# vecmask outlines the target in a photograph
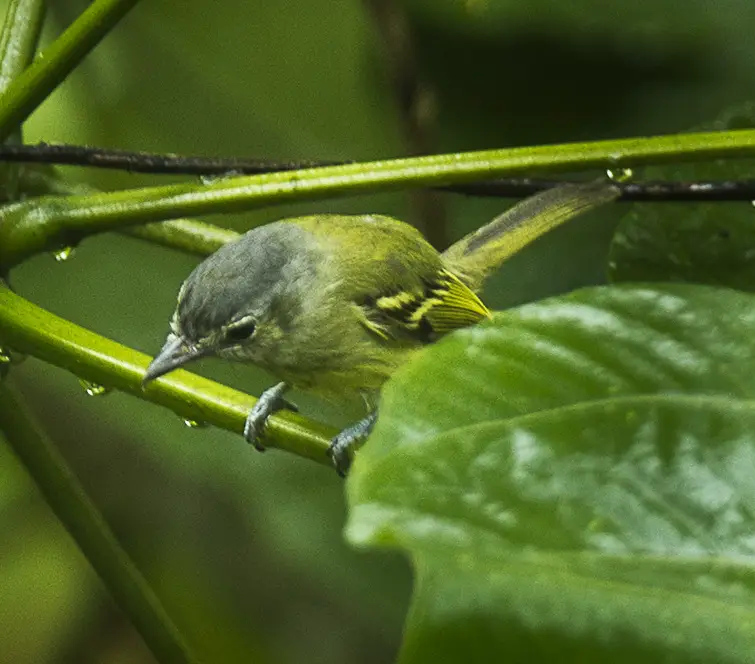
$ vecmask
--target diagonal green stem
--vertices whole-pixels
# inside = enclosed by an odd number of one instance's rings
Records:
[[[93,504],[52,442],[40,428],[17,391],[5,381],[0,383],[0,427],[14,451],[42,492],[56,515],[64,525],[116,601],[129,617],[158,661],[173,664],[187,664],[197,661],[151,588],[120,545],[102,516]]]
[[[205,256],[214,252],[222,246],[239,238],[240,234],[234,231],[198,221],[187,219],[176,219],[125,229],[128,234],[163,246],[198,255]]]
[[[0,33],[0,91],[5,91],[12,81],[22,73],[33,59],[39,38],[46,8],[44,0],[9,0],[7,7],[3,27]]]
[[[139,0],[95,0],[63,34],[45,49],[23,73],[16,77],[0,97],[0,141],[6,140],[39,105],[65,78]]]
[[[416,186],[436,186],[514,174],[608,167],[620,167],[672,161],[697,160],[725,157],[755,157],[755,130],[740,130],[509,149],[409,158],[223,179],[208,185],[182,184],[70,197],[45,197],[5,207],[0,214],[0,266],[6,270],[34,253],[74,244],[89,234],[178,217],[246,210],[268,205]]]
[[[174,219],[167,221],[126,228],[125,232],[133,236],[164,246],[194,254],[205,256],[215,251],[223,245],[239,238],[239,233],[199,221],[188,219]],[[64,196],[93,194],[100,191],[91,185],[64,180],[58,175],[56,170],[47,166],[32,165],[21,169],[19,174],[21,191],[27,196],[42,196],[51,194]]]
[[[0,342],[22,353],[27,353],[71,372],[89,381],[122,391],[169,408],[184,418],[207,423],[241,434],[247,415],[256,400],[252,397],[180,369],[150,384],[146,391],[140,387],[144,372],[151,358],[55,316],[11,291],[0,281]],[[263,443],[324,464],[331,464],[326,452],[334,430],[292,413],[284,411],[272,417],[264,431]]]
[[[0,93],[4,92],[12,82],[16,78],[25,70],[34,57],[41,31],[46,8],[45,0],[9,0],[6,8],[5,19],[0,36]],[[0,167],[0,194],[4,200],[16,200],[18,196],[20,172],[26,168],[3,163]],[[22,143],[22,134],[20,126],[7,137],[6,143]]]

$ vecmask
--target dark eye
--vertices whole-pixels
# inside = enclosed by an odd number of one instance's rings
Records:
[[[245,322],[241,322],[227,329],[225,333],[225,338],[230,341],[237,342],[250,338],[254,334],[256,327],[255,323],[252,321],[247,321]]]

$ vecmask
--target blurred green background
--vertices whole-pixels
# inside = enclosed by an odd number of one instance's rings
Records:
[[[575,0],[567,4],[557,0],[307,0],[187,2],[144,0],[29,121],[25,140],[82,143],[131,149],[277,158],[370,159],[402,155],[415,148],[396,84],[407,62],[393,60],[396,25],[407,24],[422,94],[422,142],[435,152],[680,131],[715,117],[723,108],[751,98],[755,71],[755,4],[748,0]],[[236,436],[209,428],[189,429],[172,413],[120,393],[89,398],[74,376],[29,358],[11,373],[123,543],[206,662],[389,662],[395,657],[411,589],[410,565],[394,553],[354,552],[343,543],[343,484],[331,470],[275,451],[259,456]],[[1,663],[147,663],[153,659],[4,444],[0,449],[0,653]],[[197,259],[119,235],[87,239],[64,264],[40,255],[11,274],[17,291],[59,315],[150,354],[160,347],[178,287]],[[497,309],[604,280],[607,244],[623,209],[612,208],[552,233],[511,261],[492,284],[486,299]],[[420,222],[409,195],[397,194],[316,203],[210,219],[241,230],[251,221],[313,211],[380,212]],[[437,203],[448,223],[442,231],[450,240],[483,223],[507,203],[444,196]],[[256,394],[273,380],[254,369],[207,362],[196,371]],[[138,186],[156,178],[69,169],[70,177],[110,188]],[[47,41],[72,20],[87,3],[61,0],[49,4]],[[322,413],[318,403],[296,394],[305,412]],[[344,423],[351,414],[326,411],[333,422]]]

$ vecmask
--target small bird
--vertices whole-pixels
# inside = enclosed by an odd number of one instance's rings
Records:
[[[608,182],[565,184],[528,198],[439,254],[414,227],[390,217],[374,215],[316,215],[282,220],[254,229],[216,251],[196,267],[180,288],[167,340],[146,371],[144,384],[196,359],[211,356],[256,364],[282,380],[264,392],[250,412],[243,431],[246,440],[262,451],[260,438],[269,415],[289,405],[283,396],[290,387],[313,391],[329,399],[342,399],[348,395],[361,395],[368,409],[368,416],[339,433],[331,442],[328,452],[339,474],[345,475],[351,462],[351,448],[364,441],[376,423],[380,387],[413,353],[448,333],[488,318],[491,314],[477,295],[486,279],[507,258],[545,232],[575,216],[617,198],[618,190]]]

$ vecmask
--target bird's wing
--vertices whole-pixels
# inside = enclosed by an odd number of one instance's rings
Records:
[[[393,218],[379,215],[341,216],[335,214],[296,219],[297,224],[316,233],[319,242],[325,245],[323,256],[338,255],[338,260],[327,261],[321,266],[326,283],[339,283],[338,296],[354,304],[363,327],[383,341],[414,344],[428,343],[453,330],[471,325],[490,316],[489,311],[474,292],[454,273],[446,268],[440,255],[414,227]]]
[[[421,343],[430,343],[447,333],[476,323],[490,316],[489,311],[475,293],[451,272],[441,269],[423,277],[418,284],[408,288],[367,295],[357,303],[364,314],[363,323],[368,330],[386,341],[398,341],[411,340]]]

